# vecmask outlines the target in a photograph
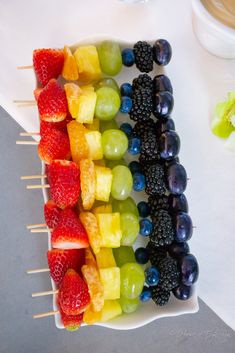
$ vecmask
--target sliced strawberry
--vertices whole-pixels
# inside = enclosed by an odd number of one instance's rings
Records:
[[[60,307],[60,311],[61,319],[63,323],[66,330],[71,331],[75,331],[80,328],[81,324],[83,321],[83,311],[81,314],[75,315],[69,315],[65,314],[61,308]]]
[[[50,131],[55,129],[56,130],[63,131],[61,132],[67,133],[67,124],[71,121],[73,120],[69,114],[68,114],[66,118],[62,121],[58,122],[54,122],[40,121],[40,136],[43,137],[50,132]]]
[[[66,272],[69,268],[73,269],[77,272],[80,272],[81,268],[83,265],[85,261],[84,249],[73,249],[69,250],[57,249],[54,249],[47,251],[47,259],[51,277],[58,286],[60,285]]]
[[[51,79],[41,92],[38,98],[38,108],[41,121],[42,120],[50,122],[55,122],[64,120],[66,117],[68,112],[68,108],[66,95],[64,90],[58,83],[55,79]]]
[[[58,295],[58,299],[59,305],[63,312],[67,315],[77,315],[85,311],[85,309],[89,306],[90,302],[90,297],[87,284],[86,284],[75,270],[69,269],[66,273],[63,279]]]
[[[71,209],[67,208],[61,212],[60,218],[57,226],[52,232],[51,237],[52,247],[62,249],[76,249],[85,248],[89,246],[88,236],[81,222],[75,212]]]
[[[60,216],[61,210],[55,203],[53,200],[49,200],[44,206],[44,215],[47,226],[52,229],[56,228],[58,224]]]
[[[50,79],[55,78],[57,78],[61,73],[63,68],[64,62],[64,54],[63,50],[55,49],[36,49],[33,53],[33,62],[34,68],[38,81],[44,86],[48,83]]]
[[[80,193],[80,170],[77,164],[73,162],[69,161],[61,160],[56,160],[51,163],[50,167],[49,178],[51,199],[57,204],[57,206],[61,208],[72,207],[77,203]]]
[[[41,160],[43,160],[45,163],[50,164],[53,160],[58,159],[70,159],[71,155],[70,148],[70,144],[69,139],[67,134],[58,130],[54,129],[50,129],[47,134],[44,134],[39,143],[38,148],[38,154]]]
[[[38,101],[39,96],[43,89],[44,88],[36,88],[34,91],[34,96],[36,101]]]

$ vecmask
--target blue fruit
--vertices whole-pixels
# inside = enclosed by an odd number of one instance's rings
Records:
[[[156,267],[153,266],[148,268],[145,271],[145,278],[146,284],[148,284],[150,286],[156,286],[158,284],[159,280],[159,273]]]
[[[145,237],[146,236],[150,236],[150,233],[151,235],[153,229],[153,225],[151,221],[150,220],[146,218],[147,219],[142,219],[140,222],[140,231],[139,231],[141,235]]]
[[[193,287],[191,286],[186,286],[182,284],[180,284],[180,285],[172,290],[173,293],[176,298],[180,300],[187,300],[192,296],[193,292]]]
[[[136,172],[138,173],[134,173],[133,178],[133,187],[134,191],[138,191],[137,192],[141,191],[145,189],[145,176],[143,174]]]
[[[173,109],[174,104],[174,100],[173,95],[169,92],[167,91],[163,91],[165,92],[160,92],[155,94],[153,97],[153,113],[155,117],[160,118],[164,118],[168,117],[171,113]]]
[[[174,242],[167,247],[167,249],[169,253],[170,256],[174,258],[178,258],[189,253],[190,251],[190,250],[189,246],[187,242],[184,242],[178,243],[174,241]]]
[[[133,162],[130,162],[128,166],[132,174],[137,173],[141,173],[142,171],[142,169],[140,163],[136,161],[131,161]]]
[[[142,302],[146,302],[150,300],[152,296],[152,294],[151,289],[146,286],[144,286],[142,292],[139,297]]]
[[[169,208],[171,213],[184,212],[188,213],[188,204],[186,196],[183,194],[179,195],[170,195],[169,198]]]
[[[131,125],[128,123],[123,123],[122,125],[121,123],[120,130],[122,130],[128,137],[131,136],[133,130]]]
[[[172,94],[173,94],[173,90],[170,79],[165,75],[158,75],[153,78],[153,89],[155,93],[163,91],[168,91]]]
[[[136,137],[131,137],[129,140],[128,148],[128,152],[133,155],[136,155],[140,153],[140,149],[141,143],[140,138]]]
[[[121,96],[127,96],[131,98],[133,94],[133,92],[132,85],[129,83],[123,83],[120,88],[121,94]]]
[[[155,62],[159,65],[166,65],[170,62],[172,55],[172,50],[171,46],[167,40],[163,39],[160,39],[156,41],[153,46],[153,58]]]
[[[130,97],[126,96],[122,96],[121,101],[120,111],[123,113],[129,113],[131,111],[132,105],[132,99]]]
[[[187,285],[185,286],[190,286],[196,282],[198,278],[199,274],[199,268],[197,260],[195,256],[191,254],[189,254],[182,256],[178,261],[178,265],[180,273],[181,280],[182,284]]]
[[[187,174],[185,169],[181,164],[177,163],[173,163],[168,166],[166,170],[167,187],[169,192],[175,195],[183,194],[185,190],[187,185]]]
[[[174,233],[174,238],[176,242],[180,242],[179,243],[188,241],[192,236],[193,230],[192,220],[188,214],[184,212],[179,212],[181,213],[176,214],[173,219],[174,229],[175,235]]]
[[[146,248],[141,247],[137,249],[136,248],[135,254],[135,258],[137,262],[137,263],[142,264],[146,264],[149,260],[149,256],[148,252]]]
[[[160,120],[157,120],[156,125],[155,123],[157,134],[160,135],[163,133],[163,132],[171,130],[175,130],[175,125],[173,119],[169,118],[164,118]]]
[[[175,131],[171,131],[171,130],[162,133],[159,139],[159,149],[160,157],[163,159],[168,160],[174,158],[178,155],[180,148],[180,139],[178,135]]]
[[[123,65],[127,66],[128,67],[132,66],[135,62],[135,58],[133,50],[129,48],[126,48],[122,50],[122,59]]]
[[[138,203],[137,207],[139,212],[139,216],[145,218],[143,217],[148,217],[150,213],[150,208],[147,202],[143,201],[142,201]]]

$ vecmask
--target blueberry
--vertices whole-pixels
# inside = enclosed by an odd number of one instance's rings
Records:
[[[142,292],[139,297],[142,302],[146,302],[150,300],[152,296],[152,294],[151,289],[146,286],[144,286]]]
[[[135,174],[134,172],[133,179],[133,187],[134,191],[141,191],[145,189],[145,176],[143,174],[136,172]]]
[[[121,123],[120,130],[122,130],[128,137],[131,136],[133,130],[131,125],[128,123],[123,123],[122,125]]]
[[[167,91],[173,94],[173,90],[170,79],[165,75],[158,75],[153,78],[153,89],[155,93],[163,91]]]
[[[172,291],[175,297],[180,300],[187,300],[192,296],[193,292],[193,286],[186,286],[182,284],[179,285],[179,286],[173,289],[173,291]]]
[[[128,166],[132,174],[137,173],[141,173],[142,171],[142,169],[140,163],[136,161],[131,161],[133,162],[130,162]]]
[[[139,213],[140,217],[148,217],[150,213],[150,208],[147,202],[143,201],[139,202],[137,206]]]
[[[175,131],[170,131],[172,130],[164,132],[160,135],[159,142],[159,149],[160,157],[163,159],[168,160],[174,158],[178,155],[180,148],[180,139],[178,135]]]
[[[188,213],[188,204],[186,196],[183,194],[179,195],[170,195],[169,198],[169,204],[170,212],[172,213],[183,212]]]
[[[145,237],[145,236],[149,236],[152,232],[153,228],[153,226],[152,222],[148,219],[142,219],[140,222],[140,234]]]
[[[166,170],[167,187],[169,192],[176,195],[184,193],[185,190],[187,185],[187,174],[185,169],[181,164],[177,163],[173,163],[168,166]]]
[[[122,113],[129,113],[132,107],[132,100],[131,98],[127,96],[123,96],[121,99],[121,103],[120,110]]]
[[[135,258],[137,262],[137,263],[142,264],[146,264],[149,260],[149,256],[148,252],[146,248],[141,247],[137,249],[136,248],[135,254]]]
[[[178,266],[180,271],[180,275],[182,284],[187,285],[185,286],[190,286],[197,281],[199,274],[199,268],[197,260],[195,256],[191,254],[188,254],[181,257],[178,262]]]
[[[145,271],[145,279],[146,283],[150,286],[156,286],[158,284],[159,278],[159,273],[156,267],[153,266],[148,268]]]
[[[190,251],[189,246],[187,242],[184,242],[178,243],[174,241],[167,248],[168,251],[170,256],[177,259],[178,258],[183,255],[185,255],[189,253]]]
[[[163,118],[168,117],[171,113],[173,109],[174,104],[174,100],[173,96],[170,92],[166,91],[162,92],[160,92],[155,94],[153,97],[153,113],[155,117],[159,118]]]
[[[133,50],[129,48],[126,48],[122,50],[122,59],[123,65],[129,67],[133,65],[135,61],[135,58]]]
[[[128,152],[133,155],[136,155],[140,153],[140,149],[141,143],[140,138],[136,137],[131,137],[129,140],[128,148]]]
[[[131,98],[133,94],[133,92],[132,85],[129,83],[123,83],[120,88],[121,94],[123,96],[127,96]]]
[[[160,135],[163,133],[163,132],[171,130],[175,130],[175,126],[174,121],[170,118],[164,118],[160,120],[157,120],[156,125],[155,123],[157,134]]]
[[[183,242],[188,241],[192,236],[193,230],[192,221],[190,217],[187,213],[181,212],[177,214],[176,214],[173,219],[174,229],[175,233],[174,237],[175,241],[180,243]]]
[[[172,54],[172,50],[171,46],[167,40],[163,39],[160,39],[156,41],[153,46],[153,58],[155,62],[159,65],[166,65],[170,62]]]

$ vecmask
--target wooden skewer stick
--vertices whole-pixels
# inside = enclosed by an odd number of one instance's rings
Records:
[[[48,226],[44,223],[40,223],[42,224],[33,224],[27,225],[26,229],[27,228],[28,229],[32,229],[44,227]]]
[[[36,101],[34,100],[13,100],[13,103],[18,104],[29,104],[33,103],[36,104]]]
[[[38,184],[40,185],[27,185],[26,188],[29,189],[41,189],[50,188],[50,185],[48,184],[43,184],[45,185]]]
[[[30,232],[33,233],[47,233],[51,231],[52,231],[52,230],[48,228],[49,229],[45,228],[44,229],[40,229],[36,228],[38,229],[30,229]]]
[[[37,273],[50,272],[49,268],[42,268],[40,269],[28,270],[26,271],[28,275],[29,274],[33,274]]]
[[[17,66],[17,69],[20,70],[29,69],[33,69],[33,65],[27,65],[25,66]]]
[[[49,311],[51,312],[42,313],[34,315],[33,316],[34,319],[42,318],[52,316],[54,316],[60,313],[59,311]]]
[[[18,103],[17,106],[18,108],[29,107],[35,107],[37,105],[36,102],[33,102],[29,103]]]
[[[50,295],[58,294],[59,290],[52,290],[48,291],[38,292],[32,293],[32,297],[38,297]]]
[[[21,140],[23,141],[16,141],[16,144],[19,145],[37,145],[40,143],[36,141],[27,141]]]
[[[21,131],[20,136],[37,136],[41,134],[38,132],[22,132]]]
[[[22,176],[21,177],[20,179],[22,180],[26,180],[37,179],[45,178],[48,176],[44,174],[39,174],[37,175]]]

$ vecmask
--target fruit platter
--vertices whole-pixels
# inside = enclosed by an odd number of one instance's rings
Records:
[[[42,161],[42,174],[22,177],[33,182],[27,189],[41,189],[44,197],[44,219],[39,224],[27,225],[31,233],[48,234],[48,252],[42,256],[48,268],[28,270],[30,274],[50,273],[52,287],[37,293],[33,293],[33,297],[53,296],[53,310],[33,316],[39,318],[54,316],[57,327],[74,331],[83,325],[98,325],[116,329],[130,329],[142,326],[158,318],[196,312],[198,308],[195,284],[199,273],[198,263],[188,244],[194,229],[185,192],[189,179],[180,157],[180,140],[173,118],[174,101],[172,84],[165,68],[172,58],[171,44],[163,38],[152,42],[140,41],[130,44],[107,39],[95,42],[88,41],[59,49],[51,48],[33,50],[33,66],[19,68],[32,69],[35,74],[34,101],[16,101],[23,106],[36,106],[38,110],[39,130],[20,134],[35,139],[17,141],[23,145],[36,145],[39,157]],[[32,184],[38,178],[42,184]]]

